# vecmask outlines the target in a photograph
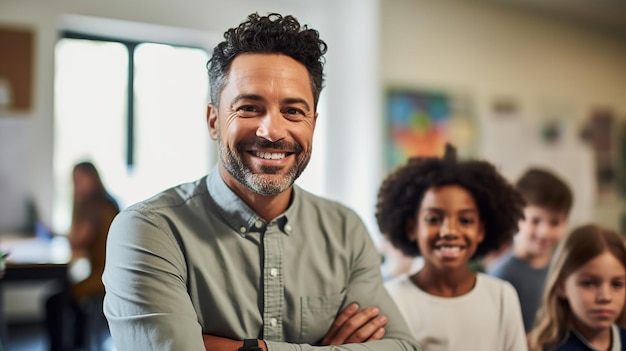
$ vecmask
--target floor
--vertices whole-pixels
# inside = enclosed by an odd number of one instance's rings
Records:
[[[4,343],[4,351],[43,351],[47,349],[47,342],[43,325],[39,323],[31,323],[27,324],[9,324],[8,329],[8,339]]]
[[[48,346],[47,339],[43,323],[30,323],[26,324],[22,323],[20,324],[9,324],[8,329],[8,339],[4,345],[4,351],[48,351]],[[115,351],[115,349],[110,338],[111,337],[105,337],[101,346],[100,351]]]

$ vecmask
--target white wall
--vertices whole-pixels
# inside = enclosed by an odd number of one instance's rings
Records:
[[[467,93],[474,102],[479,126],[479,156],[488,158],[500,166],[504,174],[512,179],[516,179],[528,165],[535,164],[550,168],[560,173],[574,187],[576,200],[571,219],[573,225],[594,219],[619,230],[619,215],[623,207],[617,199],[604,200],[596,198],[593,174],[593,158],[590,148],[582,144],[577,135],[582,119],[588,116],[595,106],[611,107],[619,116],[626,116],[626,42],[625,38],[592,31],[567,22],[484,1],[455,1],[393,0],[381,2],[381,73],[384,86],[395,86],[439,89]],[[542,143],[538,135],[540,119],[551,113],[559,114],[566,119],[564,140],[558,145],[549,148]],[[495,118],[491,108],[495,98],[514,98],[518,106],[518,117],[510,120]]]

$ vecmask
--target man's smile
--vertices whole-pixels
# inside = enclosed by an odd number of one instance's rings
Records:
[[[287,153],[284,152],[280,153],[265,152],[259,151],[254,151],[250,152],[255,156],[261,158],[271,160],[275,160],[282,159],[286,157]]]

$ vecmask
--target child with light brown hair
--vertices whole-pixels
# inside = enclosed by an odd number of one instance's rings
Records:
[[[559,244],[549,269],[542,304],[538,312],[534,327],[528,336],[530,351],[546,351],[607,350],[611,351],[626,350],[626,331],[617,325],[617,321],[623,320],[626,295],[626,250],[623,240],[616,232],[593,225],[586,225],[576,229]]]

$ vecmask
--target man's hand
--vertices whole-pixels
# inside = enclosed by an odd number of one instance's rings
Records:
[[[243,345],[243,341],[234,340],[226,338],[211,335],[203,334],[203,338],[205,349],[207,351],[235,351]],[[265,344],[262,340],[259,340],[259,346],[263,351],[267,351],[267,348]]]
[[[386,316],[380,315],[378,307],[369,307],[359,311],[359,304],[353,303],[348,306],[338,315],[320,344],[324,345],[340,345],[350,343],[359,343],[383,339],[385,332],[384,326],[387,322]],[[235,351],[242,346],[242,341],[235,340],[211,335],[203,334],[203,339],[206,351]],[[259,343],[259,347],[266,351],[268,350],[262,339]]]
[[[383,315],[379,315],[380,310],[376,307],[368,307],[359,312],[359,305],[353,302],[338,315],[320,344],[324,345],[339,345],[349,343],[359,343],[382,339],[385,333],[384,325],[387,323],[387,317]]]

